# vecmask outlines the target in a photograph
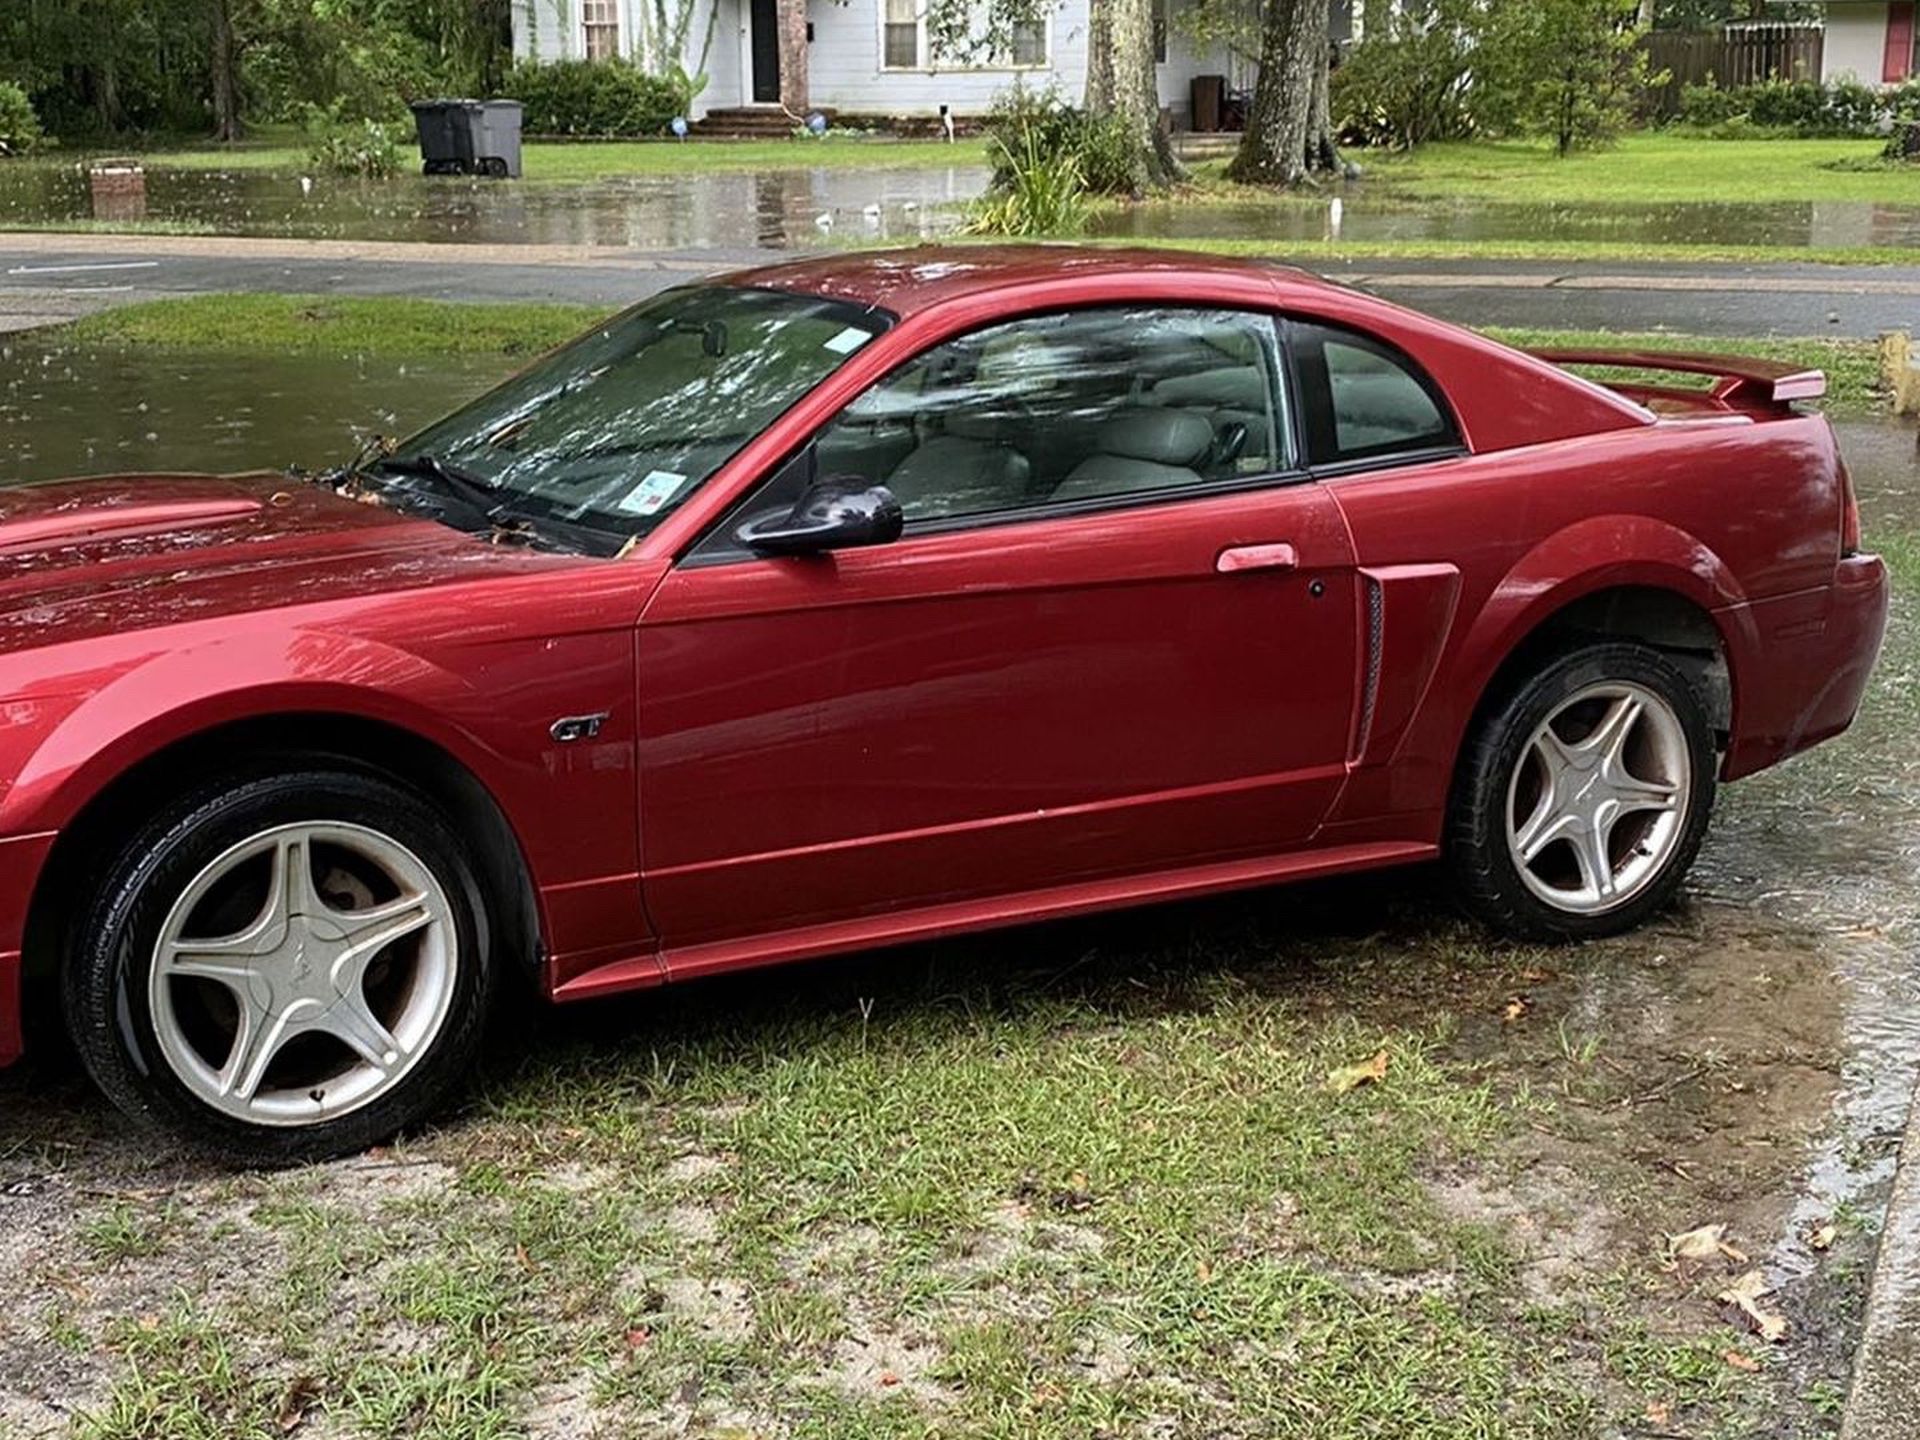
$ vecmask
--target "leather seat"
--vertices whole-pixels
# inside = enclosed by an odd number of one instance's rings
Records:
[[[989,412],[960,412],[946,416],[943,433],[926,438],[895,467],[887,482],[909,520],[991,512],[1028,503],[1031,465],[1023,454],[1000,438],[1006,418]]]
[[[1118,411],[1101,427],[1097,437],[1097,452],[1077,464],[1051,495],[1054,501],[1091,498],[1171,488],[1198,483],[1202,479],[1195,466],[1205,458],[1213,444],[1214,428],[1207,418],[1191,411],[1156,407]]]
[[[1246,427],[1247,438],[1242,455],[1272,460],[1275,454],[1269,410],[1271,403],[1265,372],[1257,365],[1223,367],[1167,378],[1154,387],[1150,396],[1152,404],[1186,409],[1207,416],[1217,436],[1221,436],[1235,423]]]

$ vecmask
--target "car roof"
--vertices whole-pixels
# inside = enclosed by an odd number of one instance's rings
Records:
[[[843,300],[889,311],[902,318],[956,299],[1066,278],[1187,275],[1253,278],[1325,291],[1331,285],[1304,271],[1264,261],[1157,248],[1092,247],[1067,244],[949,245],[835,253],[734,273],[721,283],[786,290]]]

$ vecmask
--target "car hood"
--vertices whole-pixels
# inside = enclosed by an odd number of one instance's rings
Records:
[[[37,645],[212,617],[458,581],[571,557],[538,556],[486,544],[451,528],[270,472],[237,476],[125,475],[0,489],[0,653]]]

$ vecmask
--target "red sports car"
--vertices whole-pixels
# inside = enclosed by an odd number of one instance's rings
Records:
[[[469,1067],[490,1005],[519,971],[556,1001],[957,931],[1446,856],[1465,904],[1499,930],[1546,939],[1596,936],[1633,925],[1673,896],[1703,836],[1717,781],[1738,779],[1845,729],[1868,681],[1888,606],[1882,561],[1859,550],[1856,506],[1827,421],[1799,406],[1823,379],[1754,360],[1530,355],[1295,271],[1170,254],[1014,248],[833,255],[673,290],[619,315],[428,430],[327,475],[137,476],[10,489],[0,507],[0,1060],[21,1051],[20,988],[45,979],[93,1076],[117,1104],[231,1156],[280,1161],[364,1147],[436,1105]],[[1601,387],[1558,366],[1575,359],[1710,373],[1711,388]]]

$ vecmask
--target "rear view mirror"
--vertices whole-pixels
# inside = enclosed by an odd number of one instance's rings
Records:
[[[901,506],[887,486],[867,483],[854,476],[815,482],[806,488],[788,512],[749,520],[735,532],[738,542],[757,553],[768,555],[800,555],[836,549],[890,543],[901,535],[905,521]]]

